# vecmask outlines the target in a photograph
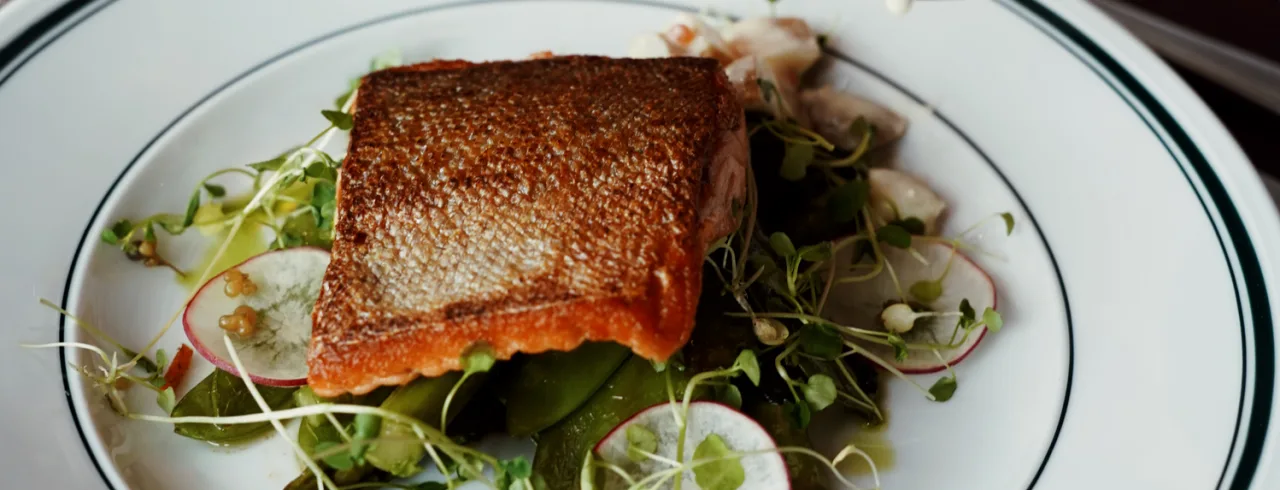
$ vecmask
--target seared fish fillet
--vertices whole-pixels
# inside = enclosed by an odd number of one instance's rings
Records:
[[[358,393],[460,368],[460,358],[473,344],[488,343],[503,360],[517,353],[572,349],[585,341],[615,341],[650,359],[664,360],[689,338],[700,289],[700,267],[708,244],[738,226],[734,207],[743,193],[748,150],[743,112],[716,60],[691,58],[643,60],[590,57],[563,57],[537,60],[475,64],[448,60],[390,69],[367,75],[358,95],[348,154],[341,169],[332,257],[314,313],[308,382],[319,396]]]

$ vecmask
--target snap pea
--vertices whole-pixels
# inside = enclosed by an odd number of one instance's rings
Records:
[[[398,388],[381,404],[381,408],[413,417],[432,426],[439,422],[446,397],[462,376],[462,372],[451,372],[435,378],[419,378]],[[374,445],[365,456],[372,465],[399,477],[409,477],[421,471],[418,465],[426,453],[421,443],[404,441],[384,441]],[[483,384],[486,375],[472,375],[459,389],[451,402],[447,419],[451,421]],[[411,438],[416,435],[410,426],[396,422],[383,420],[379,438]]]
[[[521,365],[508,388],[506,422],[508,434],[518,437],[526,437],[551,426],[587,401],[629,356],[630,352],[626,347],[612,343],[586,343],[569,352],[549,352],[532,356]]]
[[[651,362],[638,356],[632,356],[580,407],[558,423],[536,435],[537,447],[533,464],[535,473],[545,477],[549,490],[576,489],[580,476],[581,464],[588,451],[613,428],[634,414],[648,407],[668,400],[665,376],[670,375],[674,389],[679,397],[688,381],[687,373],[670,366],[665,373],[658,373]]]

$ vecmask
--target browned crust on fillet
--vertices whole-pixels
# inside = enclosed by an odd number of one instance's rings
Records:
[[[418,375],[434,376],[459,367],[459,356],[474,343],[487,341],[504,360],[515,353],[570,349],[587,340],[616,341],[651,359],[665,359],[684,344],[693,326],[705,243],[700,234],[699,209],[710,163],[725,134],[742,131],[742,112],[716,60],[691,58],[638,60],[591,57],[562,57],[529,61],[471,64],[455,60],[383,70],[366,77],[358,95],[349,150],[341,172],[332,258],[315,311],[308,381],[317,394],[364,393],[380,385],[403,383]]]

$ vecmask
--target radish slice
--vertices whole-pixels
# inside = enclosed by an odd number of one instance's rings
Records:
[[[620,466],[637,479],[663,470],[672,469],[668,464],[650,459],[635,462],[629,455],[628,428],[633,426],[640,431],[656,437],[657,447],[651,452],[664,458],[675,460],[679,429],[675,418],[679,408],[678,404],[662,403],[643,410],[617,426],[596,445],[595,454],[604,461]],[[692,460],[697,449],[710,435],[718,436],[729,449],[738,453],[777,450],[776,443],[764,428],[751,418],[732,408],[716,402],[696,401],[689,404],[684,454],[686,463]],[[764,452],[740,457],[739,461],[744,471],[744,481],[738,490],[775,490],[791,488],[788,468],[782,456],[776,452]],[[611,472],[605,472],[603,490],[627,489],[628,485],[621,477]],[[698,489],[694,471],[684,471],[682,488]],[[673,478],[659,488],[671,488]]]
[[[855,327],[881,331],[885,330],[880,315],[887,304],[905,300],[926,306],[933,312],[957,312],[963,299],[967,299],[979,318],[986,307],[995,309],[997,302],[995,287],[989,275],[970,259],[948,245],[937,243],[914,243],[913,248],[927,264],[907,251],[882,244],[881,248],[901,287],[901,296],[886,268],[873,278],[860,282],[838,284],[832,287],[823,315],[838,323]],[[891,347],[865,342],[859,344],[903,372],[911,375],[942,371],[946,366],[929,350],[910,349],[908,359],[897,361]],[[949,316],[940,318],[928,318],[918,321],[911,330],[900,335],[908,343],[949,343],[958,318]],[[979,327],[957,348],[939,350],[943,360],[950,365],[959,364],[979,343],[986,334],[986,327]],[[941,294],[930,302],[912,294],[912,286],[922,281],[933,281],[940,278],[953,251],[955,255],[949,273],[940,281]],[[833,258],[835,264],[850,264],[852,252],[848,246]],[[846,276],[855,276],[868,270],[862,267]],[[956,339],[964,335],[962,329]]]
[[[230,297],[224,292],[226,271],[202,285],[187,305],[183,318],[184,328],[188,338],[201,355],[219,368],[232,373],[239,373],[229,360],[229,353],[222,339],[225,332],[219,325],[219,319],[242,305],[250,306],[258,315],[256,331],[246,339],[230,333],[232,343],[254,383],[273,386],[299,386],[305,384],[308,372],[306,354],[312,331],[312,313],[330,257],[327,251],[319,248],[302,247],[264,253],[251,258],[229,270],[237,270],[246,275],[258,288],[253,294]]]

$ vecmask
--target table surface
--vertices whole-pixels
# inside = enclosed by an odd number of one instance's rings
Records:
[[[1249,51],[1280,64],[1280,0],[1125,0],[1130,4],[1189,28],[1200,33]],[[1200,76],[1172,64],[1174,68],[1207,103],[1238,141],[1260,172],[1280,178],[1280,115],[1269,111]]]

